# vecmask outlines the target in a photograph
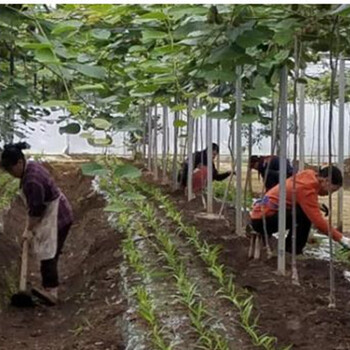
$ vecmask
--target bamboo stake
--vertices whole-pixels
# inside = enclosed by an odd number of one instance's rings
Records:
[[[153,145],[154,149],[153,160],[154,176],[154,180],[156,180],[157,181],[159,177],[158,174],[158,109],[156,104],[154,107],[154,113],[153,124],[154,122],[153,129],[154,143]]]
[[[299,95],[300,93],[299,100],[299,122],[300,126],[299,131],[299,154],[300,152],[299,161],[299,171],[303,171],[304,170],[305,158],[305,85],[303,84],[299,84]],[[301,76],[304,77],[304,72],[302,72]]]
[[[188,166],[187,183],[188,197],[188,201],[192,200],[193,196],[192,180],[193,170],[193,127],[194,127],[193,123],[192,110],[193,102],[192,98],[189,98],[188,102],[187,113],[188,141],[188,145],[187,143],[188,148],[187,152],[188,158]]]
[[[148,109],[148,169],[151,173],[152,171],[152,109],[150,106]]]
[[[328,141],[328,160],[329,172],[328,181],[331,185],[332,175],[331,177],[332,169],[332,129],[333,117],[334,95],[334,90],[338,64],[338,56],[333,61],[333,56],[334,52],[332,47],[330,53],[331,80],[330,98],[329,109],[329,118]],[[333,251],[332,228],[332,194],[329,190],[328,195],[329,214],[328,221],[328,232],[330,252],[330,283],[329,308],[335,308],[336,304],[335,293],[334,264],[333,259]],[[337,23],[337,18],[336,17],[332,30],[333,37],[336,29]]]
[[[168,108],[164,104],[163,109],[163,123],[162,128],[163,126],[163,132],[162,157],[162,176],[163,182],[167,177],[167,154],[168,134]]]
[[[321,102],[319,99],[318,104],[318,139],[317,160],[317,164],[319,168],[321,165],[321,131],[322,113]]]
[[[297,234],[296,230],[297,226],[297,214],[296,209],[297,205],[296,194],[296,179],[297,157],[298,146],[297,142],[298,132],[298,120],[296,100],[297,100],[297,83],[299,76],[299,67],[301,51],[301,44],[299,45],[297,37],[295,39],[295,46],[294,50],[295,58],[295,78],[293,91],[294,123],[294,133],[293,156],[293,162],[292,195],[292,283],[296,285],[300,285],[299,281],[296,258],[296,246]],[[304,164],[303,160],[301,160],[304,156],[301,143],[304,138],[301,130],[299,135],[300,139],[300,160],[302,164],[302,169],[304,168]],[[303,103],[303,96],[300,95],[300,100],[299,110],[303,115],[303,108],[300,107]],[[301,128],[303,116],[299,115]],[[301,95],[303,94],[303,89],[299,89]]]
[[[207,213],[212,215],[213,211],[213,167],[212,146],[212,119],[207,116],[206,117],[206,121],[207,141],[207,170],[208,168],[207,175]]]
[[[281,71],[280,87],[281,101],[281,119],[280,142],[280,154],[279,189],[279,204],[278,227],[279,234],[278,241],[278,273],[285,275],[285,248],[286,226],[286,163],[287,129],[287,123],[288,85],[288,73],[287,66],[284,66]]]
[[[236,197],[235,205],[236,211],[236,215],[235,219],[236,227],[235,225],[237,235],[240,236],[242,235],[242,126],[241,122],[242,110],[242,98],[241,83],[242,67],[237,65],[236,70],[236,126]]]
[[[177,189],[177,165],[178,145],[178,127],[174,125],[174,141],[173,139],[174,145],[173,161],[172,168],[172,172],[173,188],[174,190]],[[174,122],[176,123],[177,120],[179,120],[179,112],[177,111],[175,111],[175,115]],[[175,105],[176,104],[178,103],[178,98],[176,97]]]
[[[338,133],[339,131],[338,140],[338,166],[341,171],[342,175],[344,175],[344,126],[345,128],[344,121],[344,113],[345,91],[345,62],[343,58],[341,58],[339,64],[339,116]],[[343,187],[341,187],[338,192],[338,201],[337,222],[337,226],[342,233],[343,229],[343,206],[344,194]]]
[[[221,122],[219,117],[217,120],[217,144],[219,147],[220,149],[220,132]],[[216,167],[218,172],[220,171],[220,151],[217,155],[216,163]],[[219,113],[221,109],[220,103],[219,101],[218,108],[217,107]]]

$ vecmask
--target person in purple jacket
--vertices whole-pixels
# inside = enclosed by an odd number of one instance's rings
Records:
[[[20,179],[20,183],[21,195],[26,205],[28,213],[26,227],[22,239],[33,239],[33,249],[40,262],[43,289],[39,292],[49,299],[54,305],[57,302],[59,281],[58,272],[58,263],[59,257],[73,221],[73,215],[71,206],[67,199],[57,186],[46,168],[38,162],[30,161],[26,160],[22,150],[28,148],[27,143],[5,144],[1,157],[1,164],[2,168],[14,177]]]

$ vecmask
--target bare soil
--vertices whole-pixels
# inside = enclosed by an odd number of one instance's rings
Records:
[[[119,278],[118,267],[121,257],[119,249],[121,238],[109,225],[103,209],[105,205],[104,200],[91,192],[91,179],[82,175],[78,163],[48,163],[46,165],[62,190],[66,194],[73,206],[75,221],[68,238],[60,262],[60,276],[61,280],[60,293],[61,302],[56,307],[48,307],[41,305],[28,309],[18,309],[6,306],[0,313],[0,350],[9,350],[35,349],[42,350],[87,350],[94,349],[115,350],[124,349],[122,334],[118,321],[125,309],[125,302],[119,294]],[[4,233],[0,235],[0,266],[7,271],[10,266],[17,266],[18,272],[19,252],[18,240],[24,227],[24,210],[21,200],[16,198],[10,210],[4,215]],[[38,264],[32,261],[29,268],[32,272],[31,280],[38,283]]]
[[[181,191],[173,192],[169,186],[158,185],[173,199],[178,209],[189,224],[194,224],[199,230],[202,238],[209,243],[221,245],[222,249],[221,262],[236,275],[236,284],[249,290],[254,296],[255,313],[259,316],[260,331],[277,337],[280,345],[286,345],[293,344],[293,349],[314,350],[333,350],[350,349],[350,333],[346,330],[350,324],[350,284],[343,276],[346,265],[337,263],[335,269],[336,297],[336,309],[328,309],[329,283],[329,264],[325,261],[302,257],[298,259],[298,269],[301,286],[296,286],[291,283],[290,268],[290,256],[287,257],[288,275],[284,277],[276,275],[277,260],[276,256],[269,260],[264,257],[260,261],[248,260],[249,241],[247,237],[238,237],[234,231],[234,209],[225,209],[226,220],[209,220],[196,218],[195,214],[203,211],[203,206],[200,197],[188,203]],[[214,212],[218,213],[221,205],[214,202]],[[145,181],[153,182],[148,176],[144,176]]]

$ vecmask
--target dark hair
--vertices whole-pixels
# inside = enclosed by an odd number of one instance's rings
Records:
[[[343,184],[343,177],[341,172],[339,168],[335,166],[330,166],[332,167],[326,166],[328,167],[321,168],[319,169],[318,174],[319,176],[324,178],[328,178],[330,169],[331,169],[331,183],[334,185],[342,186]]]
[[[254,163],[259,162],[261,158],[261,157],[256,155],[252,155],[250,158],[249,163],[250,167],[252,167]]]
[[[212,143],[212,151],[217,151],[215,152],[219,153],[219,148],[218,144],[214,143]]]
[[[23,153],[22,150],[30,148],[29,147],[29,145],[25,142],[20,142],[18,143],[10,144],[6,144],[3,151],[1,155],[1,165],[5,170],[9,169],[18,163],[18,161],[22,159],[24,160],[25,158]]]

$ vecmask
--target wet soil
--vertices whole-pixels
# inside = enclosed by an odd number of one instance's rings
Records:
[[[173,192],[170,187],[159,184],[156,184],[163,189],[175,203],[188,224],[194,224],[200,230],[201,238],[212,244],[222,245],[221,263],[225,264],[229,270],[235,274],[237,284],[248,289],[254,295],[255,314],[259,316],[259,325],[260,331],[277,337],[280,345],[293,345],[292,349],[315,350],[321,349],[328,350],[350,349],[350,333],[346,331],[350,324],[350,283],[343,277],[344,264],[337,263],[335,267],[336,303],[336,309],[328,309],[329,283],[329,264],[325,261],[302,257],[298,259],[298,266],[300,286],[296,286],[291,283],[290,268],[290,256],[287,256],[287,277],[276,275],[277,257],[268,260],[264,257],[258,261],[248,259],[249,241],[247,237],[238,237],[234,231],[234,209],[225,209],[225,220],[208,220],[196,217],[196,214],[203,211],[203,206],[200,197],[188,203],[182,192]],[[220,203],[214,203],[214,212],[219,213]],[[143,178],[148,182],[153,182],[148,175]]]
[[[28,309],[17,309],[6,306],[0,312],[0,350],[20,350],[24,349],[39,350],[70,350],[75,349],[88,350],[92,349],[117,350],[125,348],[122,337],[122,332],[118,321],[126,308],[125,302],[119,292],[120,277],[118,267],[122,257],[120,250],[121,237],[109,225],[103,209],[105,205],[104,200],[91,191],[91,179],[82,175],[78,163],[59,163],[45,164],[73,206],[75,221],[66,242],[60,262],[60,303],[54,307],[48,307],[41,305]],[[18,241],[24,226],[24,208],[20,199],[16,197],[10,210],[5,214],[3,231],[0,235],[0,258],[1,274],[12,266],[16,266],[19,261],[19,246]],[[31,259],[30,269],[32,273],[29,279],[38,284],[38,264]]]

